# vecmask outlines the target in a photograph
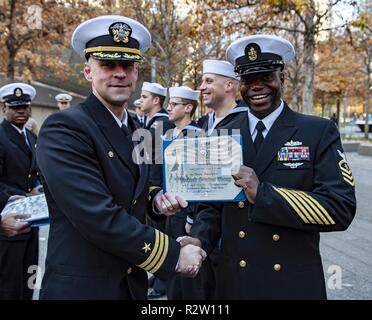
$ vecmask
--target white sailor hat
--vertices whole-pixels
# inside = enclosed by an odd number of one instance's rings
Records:
[[[55,96],[55,100],[59,102],[70,102],[72,100],[72,96],[68,94],[64,93],[61,93]]]
[[[169,97],[171,98],[175,97],[187,99],[191,100],[198,101],[200,93],[200,91],[196,91],[191,89],[191,88],[184,86],[180,86],[182,87],[170,87],[169,90]]]
[[[0,88],[0,97],[1,101],[5,103],[6,106],[10,107],[27,106],[31,104],[31,100],[33,100],[36,94],[36,91],[34,87],[28,84],[22,83],[11,83]]]
[[[141,107],[142,106],[141,101],[141,99],[138,99],[133,102],[133,103],[135,107]]]
[[[228,47],[226,52],[227,60],[235,66],[235,71],[239,76],[257,73],[271,72],[277,69],[284,69],[284,64],[291,60],[295,55],[295,51],[293,45],[288,41],[280,37],[272,35],[254,35],[242,38],[235,41]]]
[[[142,89],[142,90],[147,91],[154,94],[166,97],[167,95],[167,89],[165,88],[161,85],[157,83],[143,82]]]
[[[234,71],[234,67],[230,62],[222,60],[216,60],[208,59],[203,61],[203,75],[206,74],[215,74],[220,75],[234,79],[237,79],[236,75]]]
[[[119,60],[142,61],[142,54],[151,46],[151,36],[149,31],[140,23],[132,19],[123,16],[111,15],[101,16],[86,21],[78,26],[75,30],[72,36],[72,46],[79,55],[87,59],[91,55],[94,59],[101,60]]]

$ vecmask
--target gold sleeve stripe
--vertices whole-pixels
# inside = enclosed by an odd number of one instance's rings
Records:
[[[148,266],[146,266],[145,270],[150,272],[151,269],[155,267],[161,258],[163,254],[164,246],[164,241],[165,243],[164,236],[165,236],[164,233],[160,232],[160,243],[159,250],[155,257]]]
[[[348,180],[350,179],[344,176],[343,178],[346,182],[352,186],[355,186],[355,184],[353,180]]]
[[[346,175],[351,175],[352,174],[351,170],[347,170],[346,168],[342,167],[340,167],[340,168],[342,172],[348,174]]]
[[[330,223],[331,224],[335,224],[335,222],[322,205],[315,199],[304,192],[300,191],[300,192],[312,202],[314,203],[316,207],[320,209],[320,210],[328,220]]]
[[[323,222],[314,211],[314,208],[319,214],[319,210],[311,203],[301,194],[298,192],[294,190],[291,190],[290,193],[297,197],[297,198],[304,207],[305,205],[305,207],[311,216],[315,219],[318,224],[324,224]],[[327,220],[325,224],[329,224]]]
[[[165,240],[165,244],[162,256],[159,262],[156,264],[152,270],[149,270],[149,272],[154,273],[161,267],[164,262],[166,257],[168,253],[169,243],[169,239],[167,235],[165,235],[164,240]]]
[[[274,190],[276,190],[291,206],[300,217],[306,224],[308,224],[310,223],[307,219],[297,207],[295,203],[293,203],[291,199],[282,191],[274,186],[273,185]]]
[[[345,173],[343,171],[342,174],[344,177],[351,179],[349,180],[354,180],[353,176]]]
[[[282,188],[279,189],[283,192],[295,202],[297,206],[300,210],[312,224],[317,224],[315,220],[313,218],[311,214],[309,214],[303,206],[301,200],[297,199],[295,195],[290,190]]]
[[[345,177],[352,181],[354,180],[353,176],[349,174],[347,174],[343,172],[342,173],[343,177]]]
[[[155,230],[155,243],[151,253],[147,259],[142,263],[139,265],[137,266],[144,269],[146,265],[147,265],[153,260],[157,253],[159,246],[159,237],[160,233],[156,228]]]
[[[312,214],[319,224],[324,224],[328,225],[330,224],[323,214],[314,203],[310,201],[310,200],[304,192],[295,190],[293,192],[295,193],[303,199],[303,201],[307,203],[311,208],[310,211],[311,209]],[[321,220],[320,221],[318,217],[320,217]]]

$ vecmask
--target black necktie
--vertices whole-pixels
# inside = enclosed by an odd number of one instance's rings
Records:
[[[23,130],[21,133],[22,138],[23,138],[25,143],[27,147],[31,150],[30,146],[27,139],[26,134]]]
[[[130,135],[131,134],[129,128],[124,124],[122,124],[121,128],[124,133],[126,137]]]
[[[258,152],[264,140],[264,137],[262,132],[265,130],[265,126],[263,122],[261,121],[259,121],[256,125],[257,134],[255,139],[254,144],[256,151]]]

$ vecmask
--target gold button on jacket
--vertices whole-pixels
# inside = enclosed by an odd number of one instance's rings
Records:
[[[280,240],[280,236],[278,234],[274,234],[272,238],[273,238],[274,241],[279,241]]]
[[[240,231],[239,233],[239,237],[242,238],[246,237],[245,236],[245,232],[244,231]]]
[[[242,266],[242,268],[246,267],[246,261],[245,260],[241,260],[239,264],[241,268]]]
[[[240,208],[244,208],[245,206],[244,202],[243,201],[239,201],[238,203],[238,207]]]
[[[275,271],[280,271],[281,269],[281,265],[279,264],[275,264],[273,268],[274,268]]]

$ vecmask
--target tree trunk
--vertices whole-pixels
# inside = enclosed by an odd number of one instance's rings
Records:
[[[337,126],[339,126],[340,118],[340,112],[341,100],[340,95],[337,96],[336,107],[336,112]]]
[[[305,24],[304,43],[304,58],[303,63],[304,85],[302,99],[302,112],[306,114],[313,114],[313,100],[314,80],[315,60],[314,62],[315,42],[315,36],[314,13],[311,9],[305,15],[306,26]]]
[[[321,117],[324,117],[325,106],[325,102],[324,95],[321,100]]]
[[[13,19],[15,15],[15,12],[16,0],[12,0],[14,1],[10,1],[10,8],[9,21],[7,26],[9,31],[8,30],[9,34],[6,40],[6,45],[8,54],[8,58],[6,74],[8,79],[12,81],[14,80],[15,76],[15,58],[17,51],[13,31]]]
[[[372,87],[371,80],[371,62],[372,50],[368,47],[367,50],[366,62],[365,62],[367,74],[366,81],[366,93],[365,108],[365,112],[366,116],[365,123],[364,137],[369,140],[369,107],[371,96],[371,85]]]

